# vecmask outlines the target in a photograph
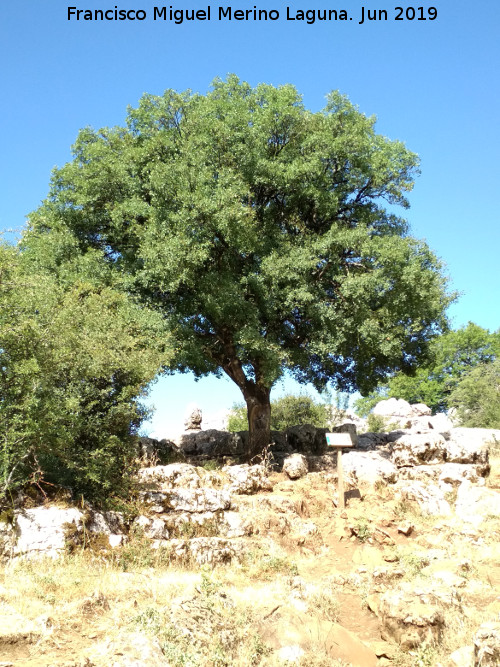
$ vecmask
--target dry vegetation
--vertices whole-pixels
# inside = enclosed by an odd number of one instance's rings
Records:
[[[138,532],[124,547],[114,550],[78,549],[58,561],[19,561],[4,565],[0,571],[0,663],[24,666],[61,665],[117,665],[226,666],[277,665],[294,664],[310,667],[362,665],[361,642],[378,649],[379,663],[402,667],[447,667],[450,653],[472,643],[472,636],[483,621],[498,618],[500,611],[500,517],[491,517],[477,529],[465,530],[455,517],[431,518],[421,515],[412,504],[396,500],[390,486],[380,486],[360,498],[352,498],[343,516],[331,503],[332,482],[318,473],[293,483],[276,474],[274,495],[280,494],[292,500],[305,518],[315,523],[319,532],[299,541],[287,530],[262,531],[250,538],[242,561],[213,569],[187,562],[171,563],[168,551],[150,549],[150,541]],[[379,620],[373,612],[374,596],[399,581],[419,585],[447,586],[443,571],[460,578],[459,597],[454,605],[442,606],[446,625],[440,642],[410,652],[386,643],[381,650]],[[496,450],[488,486],[500,488],[500,459]],[[409,520],[415,528],[409,537],[398,532],[398,526]],[[278,649],[286,644],[289,652]]]

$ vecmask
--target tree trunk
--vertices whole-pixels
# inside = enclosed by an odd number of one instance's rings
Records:
[[[270,444],[270,419],[271,415],[270,396],[270,389],[264,388],[253,385],[247,386],[244,391],[244,395],[247,407],[247,412],[249,428],[249,442],[247,456],[249,462],[254,458],[262,455],[265,449]]]

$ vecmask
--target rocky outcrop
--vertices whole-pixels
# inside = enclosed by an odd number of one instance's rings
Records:
[[[490,622],[482,624],[475,634],[473,640],[474,648],[474,667],[497,667],[500,663],[500,622]]]
[[[213,566],[230,562],[234,559],[240,558],[243,552],[243,545],[240,541],[217,537],[197,537],[189,539],[156,540],[152,544],[153,549],[165,549],[172,560],[186,563],[193,561],[201,565],[206,564]]]
[[[195,430],[182,433],[175,441],[178,448],[181,453],[186,456],[198,456],[203,455],[213,458],[227,456],[241,456],[245,454],[245,450],[243,438],[240,434],[214,430]]]
[[[444,617],[439,604],[439,600],[434,593],[427,591],[417,591],[403,586],[398,589],[393,589],[385,593],[379,601],[377,612],[382,624],[382,638],[388,641],[394,641],[401,645],[406,650],[431,644],[439,641],[444,625]]]
[[[478,525],[491,516],[496,517],[500,517],[500,493],[487,488],[474,486],[467,479],[458,487],[456,503],[455,507],[457,515],[465,522]]]
[[[239,494],[252,494],[262,490],[270,491],[273,488],[264,465],[255,465],[251,466],[247,464],[239,465],[225,466],[222,470],[228,477],[231,483],[228,489],[230,493]]]
[[[324,453],[326,449],[326,433],[329,429],[315,427],[309,424],[305,424],[292,427],[286,430],[286,434],[287,442],[292,451],[307,454],[319,455]]]
[[[403,499],[415,502],[424,514],[439,516],[449,516],[451,513],[451,507],[449,503],[445,498],[445,492],[440,488],[434,485],[427,486],[420,482],[399,482],[396,486],[396,493]]]
[[[32,557],[40,556],[54,558],[59,556],[65,551],[68,539],[74,539],[74,533],[82,533],[84,525],[84,514],[76,508],[38,507],[20,512],[16,515],[15,526],[15,531],[17,538],[12,552],[14,556],[28,555]]]
[[[360,484],[365,484],[373,486],[378,482],[393,483],[397,482],[398,470],[392,461],[377,451],[360,452],[354,451],[349,451],[343,454],[342,461],[347,480],[353,486]]]
[[[400,437],[394,442],[392,452],[392,459],[395,465],[399,468],[419,465],[424,464],[433,464],[441,462],[445,460],[445,440],[443,436],[437,433],[430,432],[423,434],[406,434]]]

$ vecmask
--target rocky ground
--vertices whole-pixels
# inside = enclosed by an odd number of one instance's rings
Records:
[[[199,466],[184,462],[144,467],[139,474],[139,493],[133,511],[102,513],[54,502],[5,515],[0,523],[0,543],[5,558],[0,573],[0,665],[128,666],[183,665],[281,665],[367,667],[372,665],[466,667],[500,665],[500,452],[493,433],[454,429],[443,433],[420,426],[416,429],[360,436],[356,449],[343,457],[347,480],[346,509],[338,509],[336,455],[295,454],[278,473],[265,466],[219,465],[212,459]]]

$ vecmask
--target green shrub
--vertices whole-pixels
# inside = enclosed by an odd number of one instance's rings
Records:
[[[48,273],[41,273],[28,266],[19,251],[6,245],[0,246],[0,498],[29,482],[45,490],[60,485],[70,488],[74,495],[84,494],[90,499],[103,501],[111,495],[127,493],[136,451],[136,434],[146,412],[140,401],[162,362],[163,354],[153,343],[160,325],[110,286],[96,286],[81,277],[63,284]]]
[[[307,394],[293,395],[289,394],[271,402],[271,430],[282,431],[292,426],[304,424],[311,424],[317,427],[328,427],[332,416],[332,408],[329,404],[317,401]],[[245,404],[235,404],[230,412],[228,423],[228,431],[235,432],[248,430],[247,413]]]

